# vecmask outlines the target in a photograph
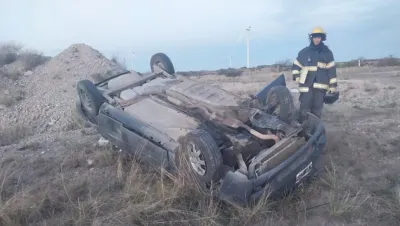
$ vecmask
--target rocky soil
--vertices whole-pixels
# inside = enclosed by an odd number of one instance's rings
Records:
[[[0,125],[7,125],[16,124],[33,129],[35,133],[40,133],[48,131],[66,131],[75,127],[72,113],[74,106],[76,96],[76,92],[75,88],[76,82],[82,79],[87,79],[95,81],[115,73],[122,72],[122,68],[110,60],[106,58],[98,51],[84,44],[74,44],[44,64],[39,66],[33,71],[26,72],[16,81],[8,81],[5,87],[12,87],[11,90],[23,90],[25,98],[9,108],[2,107],[0,114]],[[14,91],[5,91],[8,92],[16,92]]]

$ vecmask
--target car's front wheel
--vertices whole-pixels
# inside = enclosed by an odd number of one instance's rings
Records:
[[[212,184],[220,179],[220,175],[219,174],[222,163],[222,156],[217,144],[211,135],[205,130],[198,129],[190,132],[180,140],[180,147],[177,154],[175,155],[177,166],[181,174],[185,176],[185,179],[189,179],[195,183],[201,191],[208,193],[210,190]]]

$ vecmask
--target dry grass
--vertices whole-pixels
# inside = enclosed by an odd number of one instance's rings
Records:
[[[328,204],[328,208],[330,216],[350,216],[355,214],[362,206],[364,203],[372,197],[368,194],[363,192],[363,188],[355,186],[351,184],[351,179],[347,172],[343,174],[345,175],[340,174],[335,163],[331,159],[329,166],[326,167],[326,174],[321,178],[321,182],[325,185],[329,187]]]
[[[58,139],[57,147],[62,149],[55,151],[58,155],[53,157],[34,153],[47,143],[32,143],[24,145],[22,150],[2,159],[0,175],[0,225],[18,226],[23,225],[279,225],[321,225],[308,221],[311,215],[309,211],[326,210],[328,215],[340,219],[347,219],[354,216],[359,216],[363,211],[376,214],[377,218],[385,219],[388,223],[400,222],[400,192],[392,193],[388,196],[372,197],[360,187],[354,185],[348,173],[340,173],[338,166],[331,160],[321,178],[302,186],[295,192],[279,199],[268,199],[268,192],[262,200],[247,208],[219,201],[201,192],[188,177],[188,172],[184,170],[174,177],[163,170],[150,169],[122,152],[118,152],[110,146],[104,147],[93,146],[90,142],[82,144],[72,143],[68,140]],[[1,134],[2,145],[13,143],[29,135],[27,128],[17,127],[12,130],[7,127],[8,135]],[[308,202],[317,196],[322,192],[327,192],[327,203],[312,204]]]
[[[13,144],[18,141],[24,138],[33,134],[33,130],[31,128],[24,125],[17,124],[9,127],[6,127],[0,126],[0,147],[3,146]]]
[[[379,90],[378,86],[374,84],[370,83],[364,83],[364,91],[370,93],[377,93]]]
[[[26,70],[32,70],[38,66],[44,64],[48,59],[49,61],[49,57],[45,57],[42,53],[35,50],[25,50],[20,53],[19,52],[18,58],[22,63],[25,71]]]
[[[121,67],[121,68],[126,70],[127,69],[125,61],[125,59],[121,60],[117,55],[114,55],[111,57],[111,61],[115,63],[116,64]]]
[[[13,43],[2,43],[4,44],[0,44],[0,67],[12,63],[17,60],[18,54],[22,47],[21,45]]]
[[[19,60],[22,64],[22,70],[26,71],[27,70],[31,70],[40,65],[46,62],[50,57],[44,57],[42,53],[35,50],[27,49],[23,49],[22,45],[14,43],[4,43],[0,45],[0,67],[11,64]],[[2,75],[10,75],[18,72],[11,71],[3,71]]]
[[[4,68],[0,68],[0,76],[2,76],[10,79],[16,81],[14,80],[18,80],[22,74],[20,73],[22,72],[12,69]]]
[[[24,99],[25,95],[26,94],[22,91],[18,89],[17,90],[7,91],[0,89],[0,105],[4,105],[4,106],[8,107],[21,100]]]
[[[188,183],[185,172],[173,177],[162,170],[151,170],[122,153],[109,148],[94,147],[89,144],[82,146],[61,141],[61,145],[65,145],[67,154],[62,158],[46,158],[42,155],[37,156],[23,157],[17,155],[11,158],[3,159],[0,175],[1,192],[0,207],[0,225],[108,225],[251,225],[258,222],[269,220],[272,225],[279,225],[280,220],[272,209],[272,202],[264,200],[249,208],[244,208],[236,205],[219,202],[210,196],[203,194],[192,183]]]
[[[400,187],[396,186],[391,190],[374,198],[375,203],[374,201],[371,205],[371,208],[376,214],[379,221],[387,223],[389,225],[391,224],[396,225],[400,225]]]

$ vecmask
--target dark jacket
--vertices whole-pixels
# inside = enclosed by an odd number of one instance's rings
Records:
[[[308,92],[311,87],[320,89],[328,91],[336,91],[337,84],[336,69],[333,54],[329,48],[325,44],[321,42],[317,47],[311,41],[311,44],[299,51],[298,55],[292,66],[293,80],[299,82],[299,92]]]

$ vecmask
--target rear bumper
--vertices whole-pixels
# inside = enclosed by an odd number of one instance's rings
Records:
[[[264,194],[270,197],[275,196],[287,190],[295,187],[312,176],[316,172],[315,165],[326,143],[325,129],[321,121],[316,127],[314,134],[310,138],[298,151],[275,168],[253,179],[248,179],[246,176],[239,173],[228,172],[224,178],[218,194],[220,199],[236,203],[242,205],[247,205],[258,200],[263,197]]]

